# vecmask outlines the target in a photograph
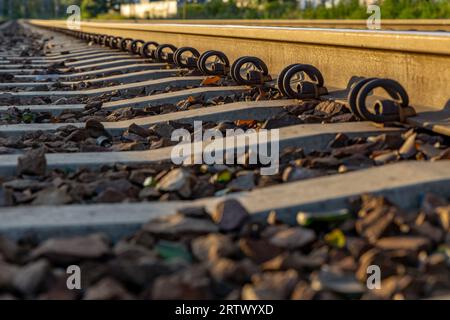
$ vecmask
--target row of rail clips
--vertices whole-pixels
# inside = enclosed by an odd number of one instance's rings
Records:
[[[192,47],[177,47],[171,44],[160,44],[154,41],[145,41],[138,39],[116,37],[111,35],[90,33],[56,28],[52,29],[89,42],[137,55],[154,62],[166,63],[180,68],[200,71],[203,75],[218,76],[230,76],[237,84],[253,86],[260,85],[268,85],[278,89],[282,96],[292,99],[316,99],[328,95],[328,91],[324,84],[324,78],[319,69],[312,65],[298,63],[292,64],[284,68],[274,81],[270,75],[266,63],[257,57],[251,56],[240,57],[231,64],[225,53],[215,50],[209,50],[202,53]],[[409,104],[409,97],[403,86],[395,80],[384,78],[370,78],[354,77],[349,81],[347,99],[347,105],[357,119],[371,121],[379,123],[396,122],[404,122],[406,118],[415,115],[415,111]],[[375,89],[382,89],[388,94],[389,98],[371,98],[371,104],[367,103],[368,98],[372,96]]]

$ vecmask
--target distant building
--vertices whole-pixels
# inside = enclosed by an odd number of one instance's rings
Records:
[[[134,0],[134,3],[124,4],[120,5],[120,15],[127,17],[131,17],[143,19],[156,18],[171,18],[177,16],[177,1],[175,0],[160,1],[142,0]]]
[[[341,0],[298,0],[299,8],[303,10],[303,9],[310,8],[315,8],[321,5],[326,6],[324,7],[330,8],[338,4]]]
[[[299,9],[303,10],[309,8],[315,8],[322,5],[327,8],[331,8],[337,5],[342,1],[347,1],[345,0],[296,0],[298,4]],[[258,0],[235,0],[238,7],[257,6],[261,2]],[[359,0],[360,5],[365,6],[382,2],[382,0]],[[211,1],[209,0],[185,0],[186,2],[191,3],[203,3]],[[178,0],[180,3],[184,2],[184,0]],[[224,2],[228,2],[230,0],[221,0]],[[280,0],[278,1],[284,1]]]
[[[366,6],[376,4],[382,2],[381,0],[359,0],[359,4],[362,6]]]

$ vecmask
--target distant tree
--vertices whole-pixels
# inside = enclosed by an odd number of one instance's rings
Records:
[[[185,9],[179,11],[181,16],[186,9],[186,18],[245,18],[249,19],[270,18],[288,18],[293,19],[297,18],[312,19],[364,19],[368,17],[365,6],[360,6],[359,0],[345,0],[335,1],[335,5],[329,8],[324,5],[325,2],[315,8],[310,7],[305,10],[298,9],[298,0],[250,0],[251,5],[247,7],[241,7],[237,5],[237,0],[229,0],[225,2],[221,0],[210,0],[208,1],[197,1],[203,3],[187,3]],[[67,17],[66,8],[71,5],[81,5],[82,18],[93,18],[113,10],[118,10],[120,4],[133,2],[135,0],[0,0],[0,16],[14,18],[62,18]],[[383,19],[438,19],[450,18],[450,0],[379,0]]]
[[[93,18],[102,13],[106,13],[108,11],[109,7],[110,1],[106,0],[82,0],[81,5],[81,13],[83,18]]]

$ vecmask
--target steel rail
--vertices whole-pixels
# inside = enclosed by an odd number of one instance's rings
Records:
[[[367,29],[367,20],[361,19],[348,20],[346,19],[187,19],[183,20],[177,19],[154,19],[150,20],[140,19],[136,19],[131,22],[138,23],[149,23],[168,24],[172,23],[183,24],[200,24],[223,25],[239,25],[262,26],[276,26],[330,28],[340,28]],[[450,19],[382,19],[380,26],[382,30],[410,30],[433,31],[450,31]],[[113,22],[125,22],[122,20],[111,20],[107,21],[97,20],[89,20],[87,21],[104,23]]]
[[[265,61],[271,73],[276,74],[286,66],[292,63],[302,63],[311,64],[320,69],[326,81],[326,85],[344,89],[353,76],[391,78],[400,82],[408,92],[413,106],[424,106],[439,110],[448,105],[450,88],[450,73],[444,71],[450,69],[450,34],[435,32],[373,31],[364,30],[275,27],[215,25],[170,24],[102,23],[98,22],[85,22],[80,26],[83,32],[118,36],[172,44],[176,46],[193,46],[201,52],[212,49],[223,51],[232,61],[245,55],[257,56]],[[30,24],[37,26],[67,29],[66,23],[59,21],[29,20]]]

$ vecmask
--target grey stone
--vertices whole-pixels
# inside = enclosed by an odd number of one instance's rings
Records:
[[[232,231],[237,229],[241,227],[249,217],[247,210],[243,207],[239,201],[235,199],[227,199],[218,203],[215,208],[211,215],[214,222],[218,225],[221,230],[226,231]]]
[[[17,168],[17,172],[20,176],[22,174],[29,175],[36,175],[41,176],[45,175],[47,167],[47,163],[45,155],[45,151],[42,149],[37,149],[35,150],[31,150],[22,156],[18,158]]]
[[[44,242],[35,249],[32,253],[32,257],[36,258],[41,257],[45,257],[54,262],[64,263],[73,262],[84,259],[95,259],[103,257],[110,253],[110,249],[106,239],[102,234],[90,234],[92,235],[67,238],[53,238]]]
[[[272,244],[282,248],[292,250],[301,248],[315,240],[316,238],[315,232],[312,230],[300,227],[292,227],[278,232],[274,234],[270,240]]]
[[[31,263],[19,269],[15,275],[13,281],[14,287],[21,292],[26,296],[30,296],[35,294],[41,289],[50,273],[51,270],[50,265],[47,260],[43,259]]]
[[[190,181],[191,177],[189,173],[185,170],[181,168],[176,168],[178,169],[174,169],[164,176],[159,182],[157,186],[159,190],[169,192],[177,191],[181,196],[185,197],[189,197],[192,191],[190,186],[191,182]]]

